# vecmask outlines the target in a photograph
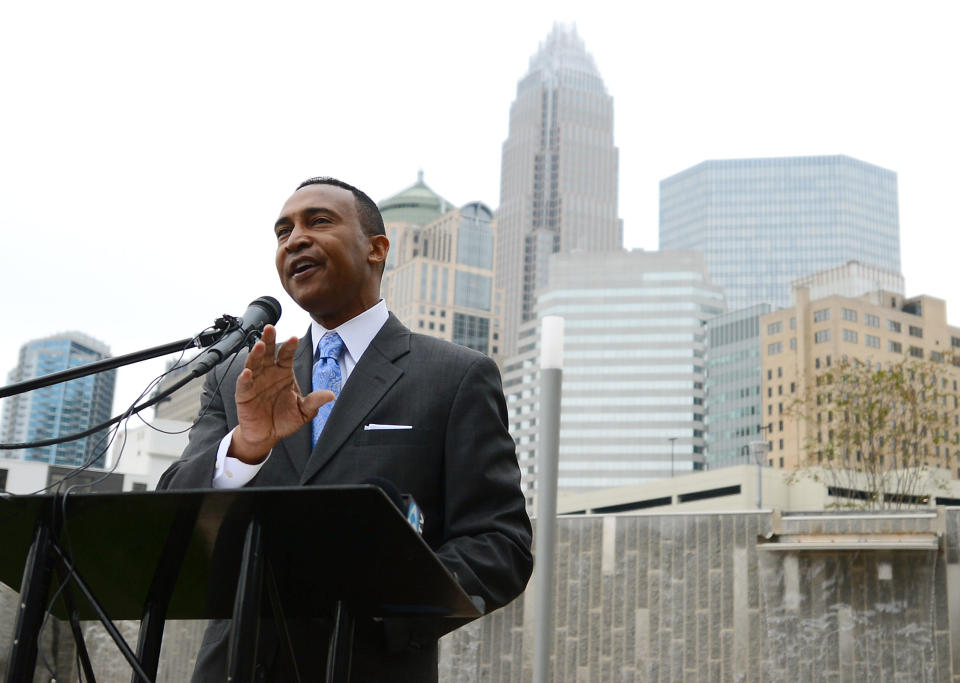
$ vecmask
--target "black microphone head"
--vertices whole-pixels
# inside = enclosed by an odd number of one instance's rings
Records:
[[[266,312],[267,318],[264,324],[270,324],[275,325],[281,316],[282,310],[281,306],[277,300],[270,296],[264,296],[258,298],[250,303],[249,307],[256,307],[260,308]]]

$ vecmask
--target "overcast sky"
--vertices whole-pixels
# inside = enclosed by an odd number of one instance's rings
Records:
[[[705,159],[794,155],[845,154],[898,172],[903,266],[909,295],[925,293],[947,299],[950,322],[960,324],[960,289],[955,276],[960,261],[960,138],[958,9],[954,2],[695,2],[609,3],[587,2],[382,3],[100,3],[5,3],[0,12],[0,264],[4,320],[0,337],[0,382],[15,364],[19,345],[30,339],[75,328],[100,339],[120,354],[194,335],[224,312],[239,315],[259,295],[273,294],[285,307],[280,334],[300,334],[308,319],[283,293],[274,271],[272,224],[288,193],[307,175],[335,175],[359,186],[379,201],[414,183],[419,168],[432,188],[456,204],[479,199],[495,208],[499,201],[500,152],[518,79],[554,21],[575,22],[615,102],[615,139],[620,151],[620,207],[627,247],[657,248],[658,181]],[[116,407],[119,411],[163,365],[158,361],[120,371]]]

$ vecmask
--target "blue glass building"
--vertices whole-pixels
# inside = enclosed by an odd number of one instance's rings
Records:
[[[705,415],[706,465],[708,469],[753,463],[749,455],[749,442],[765,440],[761,431],[763,399],[762,394],[761,316],[771,312],[770,304],[758,304],[711,318],[706,324],[707,342]]]
[[[706,161],[660,182],[660,249],[696,249],[703,253],[711,280],[725,289],[729,311],[768,301],[776,308],[791,306],[791,280],[853,260],[899,273],[900,255],[897,178],[894,172],[844,156],[803,157]]]
[[[2,442],[29,442],[48,439],[83,431],[110,418],[115,386],[116,371],[110,371],[43,388],[6,399],[4,407],[2,429]],[[110,356],[109,347],[79,332],[69,332],[27,342],[20,350],[18,364],[8,375],[8,383],[15,383],[77,367]],[[74,467],[88,463],[102,465],[106,444],[102,432],[85,439],[45,447],[5,452],[10,456],[62,466]]]

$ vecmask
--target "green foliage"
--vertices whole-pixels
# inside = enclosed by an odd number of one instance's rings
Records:
[[[932,489],[946,489],[946,483],[936,479],[930,465],[936,463],[936,449],[960,450],[957,401],[954,381],[958,374],[951,359],[938,363],[908,358],[882,365],[844,358],[829,369],[817,374],[804,395],[789,410],[807,424],[807,437],[799,476],[809,476],[830,486],[858,494],[843,498],[847,507],[897,509],[924,505]]]

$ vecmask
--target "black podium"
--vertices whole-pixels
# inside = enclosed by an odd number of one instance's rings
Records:
[[[0,528],[5,548],[0,555],[0,580],[12,587],[20,587],[21,601],[6,681],[31,680],[35,666],[40,623],[48,607],[59,618],[70,620],[86,677],[93,678],[79,625],[80,620],[100,619],[134,669],[134,681],[155,679],[165,619],[233,618],[229,662],[231,681],[251,680],[255,661],[258,623],[262,614],[272,614],[283,633],[286,618],[336,616],[328,663],[328,680],[344,681],[348,674],[354,617],[478,617],[481,612],[385,494],[374,485],[71,495],[66,499],[52,495],[0,498]],[[111,621],[140,618],[141,625],[136,654],[124,643]]]

